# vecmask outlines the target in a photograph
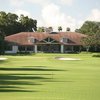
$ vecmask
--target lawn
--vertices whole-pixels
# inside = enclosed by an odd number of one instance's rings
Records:
[[[35,54],[37,55],[17,56],[4,56],[8,58],[6,61],[0,61],[0,100],[100,100],[100,57],[92,57],[93,54]],[[55,57],[63,57],[78,58],[82,60],[76,61],[64,61],[56,60]]]

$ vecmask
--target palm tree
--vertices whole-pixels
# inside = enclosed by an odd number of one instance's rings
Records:
[[[62,27],[60,25],[58,28],[59,33],[61,30],[62,32]]]
[[[66,29],[66,31],[70,31],[71,30],[68,26]]]

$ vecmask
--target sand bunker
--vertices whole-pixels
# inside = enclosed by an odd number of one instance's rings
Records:
[[[7,58],[4,58],[0,57],[0,60],[4,61],[2,60],[7,60]]]
[[[82,59],[75,58],[71,58],[61,57],[57,57],[54,59],[61,60],[80,60]]]

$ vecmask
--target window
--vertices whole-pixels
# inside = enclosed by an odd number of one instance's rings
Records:
[[[12,51],[12,46],[7,45],[6,47],[5,45],[5,50],[10,51]]]
[[[68,41],[68,39],[67,38],[63,38],[62,37],[61,42],[67,43]]]
[[[28,42],[35,43],[35,38],[33,37],[29,37],[28,40]]]
[[[28,48],[27,46],[27,51],[33,51],[35,49],[31,46],[29,46]]]
[[[19,51],[25,51],[25,46],[20,46],[18,47]]]

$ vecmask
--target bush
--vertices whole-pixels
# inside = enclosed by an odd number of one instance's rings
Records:
[[[100,53],[98,54],[93,55],[93,57],[100,57]]]

